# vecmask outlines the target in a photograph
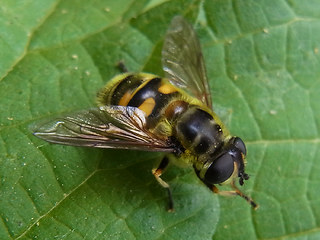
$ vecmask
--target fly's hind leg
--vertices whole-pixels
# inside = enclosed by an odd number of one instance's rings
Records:
[[[233,189],[233,191],[220,191],[216,186],[212,184],[213,185],[207,184],[207,185],[211,191],[220,195],[225,196],[239,196],[245,199],[252,207],[255,210],[260,206],[254,202],[254,200],[243,193],[236,187],[234,181],[233,183],[232,181],[231,186]]]
[[[170,212],[174,211],[174,208],[172,195],[169,184],[162,179],[161,176],[167,166],[168,166],[169,160],[166,155],[162,160],[157,168],[152,169],[152,172],[154,176],[161,186],[167,189],[168,194],[169,198],[169,205],[168,211]]]
[[[127,67],[126,66],[123,61],[119,61],[116,65],[117,68],[123,73],[127,73],[128,71]]]

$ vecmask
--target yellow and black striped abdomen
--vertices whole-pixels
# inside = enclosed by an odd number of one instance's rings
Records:
[[[143,73],[134,74],[126,73],[116,77],[109,82],[104,89],[101,90],[98,95],[98,105],[116,105],[137,107],[143,111],[149,119],[157,119],[163,112],[162,110],[168,105],[173,98],[179,99],[181,95],[178,89],[171,84],[166,80],[155,75]]]

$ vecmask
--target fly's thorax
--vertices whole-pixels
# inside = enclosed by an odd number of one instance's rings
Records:
[[[180,154],[181,155],[171,154],[167,155],[170,161],[170,162],[179,167],[183,168],[192,166],[195,161],[195,156],[191,154],[189,154],[191,153],[187,150]]]
[[[199,156],[205,154],[213,153],[222,146],[226,137],[223,132],[221,127],[210,113],[202,109],[197,106],[191,106],[177,118],[176,123],[174,129],[175,136],[181,143],[185,149],[189,149],[194,155]]]
[[[164,112],[164,116],[171,122],[175,122],[189,107],[191,105],[187,102],[183,100],[177,99],[179,100],[174,100],[167,105]]]

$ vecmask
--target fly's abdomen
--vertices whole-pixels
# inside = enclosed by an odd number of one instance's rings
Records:
[[[116,105],[137,107],[144,112],[150,121],[154,122],[164,114],[166,106],[170,104],[173,98],[178,98],[181,94],[176,87],[172,85],[166,80],[155,75],[143,73],[134,74],[126,73],[116,77],[108,83],[104,89],[102,89],[98,95],[98,101],[99,105]]]
[[[99,106],[113,105],[117,105],[126,106],[136,90],[142,83],[149,80],[149,78],[139,76],[142,74],[134,74],[124,73],[113,78],[104,88],[99,91],[97,100]]]

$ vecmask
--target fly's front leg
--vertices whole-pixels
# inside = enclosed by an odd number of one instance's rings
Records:
[[[231,185],[231,187],[235,190],[231,191],[221,191],[214,185],[206,184],[212,192],[216,193],[223,196],[239,196],[245,199],[252,207],[255,211],[259,206],[252,199],[243,193],[236,187],[234,182],[232,182]]]
[[[172,195],[169,184],[162,179],[161,176],[166,167],[168,166],[169,160],[166,155],[162,160],[157,168],[152,169],[152,172],[156,179],[162,187],[166,188],[168,193],[169,199],[169,206],[168,211],[170,212],[174,211],[173,200]]]

